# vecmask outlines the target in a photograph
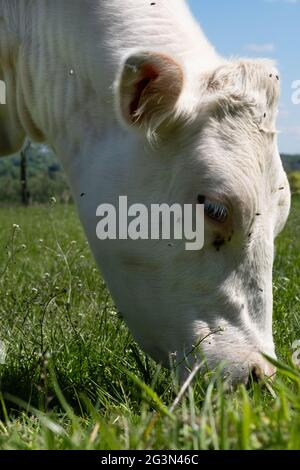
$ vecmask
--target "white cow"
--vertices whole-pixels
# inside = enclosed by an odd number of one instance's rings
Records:
[[[59,155],[69,179],[78,210],[92,250],[117,305],[138,342],[156,360],[168,366],[170,355],[176,353],[178,363],[193,362],[197,352],[204,356],[210,368],[225,360],[226,371],[233,382],[247,382],[250,373],[272,375],[275,371],[260,354],[275,355],[272,333],[272,272],[275,238],[285,225],[290,206],[290,189],[278,153],[275,123],[280,84],[278,73],[268,60],[225,60],[216,53],[193,18],[184,0],[9,0],[0,0],[0,79],[6,83],[8,105],[0,107],[0,154],[4,155],[19,150],[26,134],[33,140],[50,144]],[[129,204],[142,203],[148,207],[153,203],[205,203],[205,247],[199,252],[185,251],[183,242],[121,240],[100,242],[96,235],[96,209],[102,203],[117,204],[120,195],[127,195]]]

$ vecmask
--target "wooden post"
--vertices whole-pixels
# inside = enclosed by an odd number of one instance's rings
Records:
[[[27,163],[27,152],[30,150],[31,144],[29,141],[28,143],[21,152],[20,157],[20,169],[21,191],[21,200],[23,205],[27,207],[29,206],[30,200],[30,193],[28,187]]]

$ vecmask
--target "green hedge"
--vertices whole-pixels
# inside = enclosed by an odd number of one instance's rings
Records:
[[[295,171],[289,174],[289,179],[291,187],[292,193],[295,194],[300,194],[300,171]]]

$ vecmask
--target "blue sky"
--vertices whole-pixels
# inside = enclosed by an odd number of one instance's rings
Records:
[[[294,153],[300,153],[300,104],[296,105],[292,101],[293,90],[292,85],[294,81],[300,81],[300,0],[187,0],[194,14],[199,21],[207,36],[221,54],[227,56],[262,57],[270,57],[276,61],[281,73],[282,83],[282,92],[278,123],[278,127],[280,131],[279,142],[281,152]]]

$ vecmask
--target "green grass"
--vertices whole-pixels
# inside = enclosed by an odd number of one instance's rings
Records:
[[[300,171],[294,171],[289,174],[289,180],[292,192],[295,194],[300,195]]]
[[[73,207],[36,207],[28,209],[0,209],[0,340],[4,341],[7,349],[6,365],[0,365],[0,448],[5,449],[221,449],[300,449],[300,372],[292,367],[292,343],[300,338],[300,197],[294,197],[293,208],[288,226],[278,241],[275,271],[274,327],[278,358],[282,362],[275,384],[254,385],[247,391],[242,387],[232,393],[224,392],[221,380],[212,381],[210,377],[198,377],[193,386],[188,389],[177,406],[172,406],[180,390],[171,374],[159,368],[142,354],[119,318],[109,295],[92,259]]]

